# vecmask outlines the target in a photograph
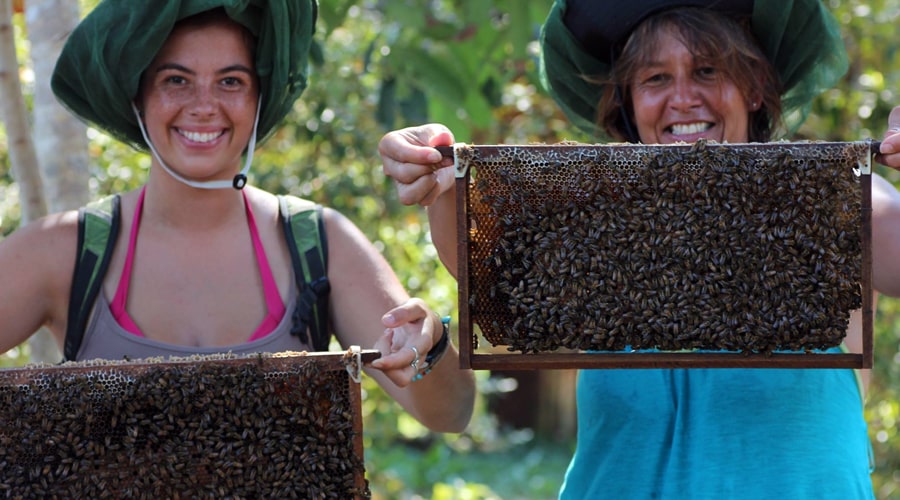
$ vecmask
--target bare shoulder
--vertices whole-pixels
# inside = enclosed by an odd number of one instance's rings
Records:
[[[270,192],[251,186],[246,186],[244,190],[248,200],[252,206],[254,214],[264,219],[271,218],[277,218],[279,207],[278,197]]]
[[[74,257],[77,243],[78,217],[78,210],[73,210],[48,215],[25,225],[16,230],[0,243],[0,257],[6,259],[11,258],[40,259],[47,255],[53,255],[57,259],[62,259],[68,256]],[[68,264],[72,264],[75,260],[70,260]]]
[[[0,287],[0,329],[3,333],[0,343],[0,351],[15,345],[40,326],[47,325],[57,334],[65,322],[78,238],[78,211],[69,211],[43,217],[20,228],[0,242],[0,269],[3,269],[4,283],[13,285]]]
[[[348,218],[340,212],[330,207],[323,207],[322,211],[326,234],[328,235],[329,241],[336,240],[357,241],[357,243],[369,243],[368,239],[362,233],[360,229]]]

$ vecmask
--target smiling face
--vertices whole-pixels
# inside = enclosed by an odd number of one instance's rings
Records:
[[[704,8],[685,7],[666,10],[643,20],[631,34],[615,58],[609,75],[597,77],[598,84],[605,86],[597,109],[597,122],[612,139],[652,143],[692,142],[700,137],[721,142],[761,142],[770,140],[781,119],[781,85],[775,69],[754,37],[749,19],[729,16]]]
[[[253,57],[247,34],[239,24],[220,18],[202,24],[186,23],[177,25],[144,74],[138,104],[143,113],[148,135],[163,161],[182,176],[194,180],[230,179],[240,168],[241,156],[253,131],[259,92]]]
[[[732,81],[717,68],[704,60],[695,57],[670,27],[659,33],[655,45],[657,49],[647,62],[639,67],[629,89],[632,101],[634,120],[641,142],[664,144],[679,142],[693,142],[701,138],[719,142],[739,143],[748,141],[749,113],[759,105],[750,101]]]

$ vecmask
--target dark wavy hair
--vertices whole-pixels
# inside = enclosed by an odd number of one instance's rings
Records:
[[[598,107],[597,121],[601,128],[612,137],[618,140],[635,142],[639,140],[633,125],[633,108],[629,86],[635,79],[638,70],[649,62],[656,50],[660,35],[666,28],[672,28],[693,55],[704,64],[717,69],[717,74],[733,82],[745,97],[757,96],[761,106],[749,115],[749,142],[769,142],[781,116],[781,84],[774,68],[763,52],[749,28],[749,20],[738,20],[708,9],[694,8],[675,8],[649,17],[632,32],[614,63]]]

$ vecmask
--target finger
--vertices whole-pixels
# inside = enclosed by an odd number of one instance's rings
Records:
[[[882,142],[881,152],[875,155],[875,160],[883,165],[900,170],[900,153],[891,153],[888,151],[895,151],[899,146],[893,146],[886,142]]]
[[[453,134],[450,131],[446,126],[439,124],[428,124],[413,129],[419,136],[423,138],[423,144],[430,147],[439,146],[448,146],[453,144],[454,140]]]
[[[446,127],[436,124],[430,124],[419,127],[412,127],[388,133],[382,139],[379,144],[379,152],[383,159],[395,161],[401,163],[409,163],[425,165],[430,165],[440,163],[444,157],[432,146],[445,145],[451,145],[453,141],[453,135]]]
[[[397,188],[398,197],[401,202],[406,205],[412,205],[419,204],[426,206],[432,203],[436,197],[432,195],[436,188],[439,194],[440,187],[436,182],[436,177],[434,173],[430,172],[429,173],[407,184],[398,183]]]
[[[403,387],[418,373],[418,367],[425,361],[421,354],[418,358],[418,364],[414,365],[416,358],[416,353],[410,348],[404,348],[396,352],[379,358],[371,362],[369,366],[373,368],[381,371],[396,385]]]
[[[887,130],[881,143],[879,151],[882,155],[889,155],[900,152],[900,127],[892,127]]]
[[[892,110],[890,114],[889,113],[888,126],[889,130],[893,130],[895,134],[900,131],[900,106],[895,106]]]
[[[396,328],[409,323],[413,323],[428,316],[428,310],[423,301],[418,298],[411,298],[402,304],[388,311],[382,318],[382,322],[386,328]]]
[[[423,206],[428,206],[432,205],[443,192],[443,185],[439,182],[439,178],[436,173],[432,173],[431,189],[427,191],[423,198],[418,203]]]
[[[410,184],[420,179],[433,173],[435,169],[434,165],[430,164],[402,163],[391,160],[385,160],[383,163],[383,169],[386,175],[403,184]]]
[[[893,108],[889,116],[888,123],[888,129],[885,133],[875,160],[883,164],[895,168],[900,168],[900,105]]]
[[[409,346],[398,350],[389,354],[382,353],[382,356],[372,362],[372,366],[376,367],[383,370],[411,368],[413,363],[417,359],[416,352]],[[424,356],[420,352],[418,359],[420,366],[424,361]]]
[[[454,168],[443,168],[432,173],[431,185],[430,189],[425,194],[418,203],[423,206],[430,206],[443,194],[447,191],[452,189],[456,184],[456,172]]]

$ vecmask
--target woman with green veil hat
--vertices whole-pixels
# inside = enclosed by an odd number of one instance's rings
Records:
[[[556,0],[541,31],[541,75],[546,89],[573,123],[599,140],[667,144],[702,140],[733,143],[760,142],[789,134],[804,118],[814,97],[835,83],[847,69],[846,54],[834,19],[819,0],[636,0],[618,1]],[[577,385],[578,422],[577,445],[561,490],[561,498],[694,498],[872,498],[871,451],[862,405],[864,388],[852,369],[713,369],[582,370]],[[385,172],[395,180],[403,203],[427,205],[433,241],[446,268],[454,275],[457,268],[454,169],[433,147],[454,143],[452,132],[437,123],[386,133],[379,146]],[[900,197],[885,179],[873,175],[873,287],[882,293],[900,297]],[[877,161],[900,169],[900,107],[893,109]],[[861,316],[853,314],[845,342],[852,352],[862,352]]]
[[[318,207],[308,212],[325,237],[317,239],[314,233],[287,235],[278,197],[246,183],[255,147],[273,132],[307,85],[307,66],[318,7],[314,0],[171,0],[164,2],[103,0],[87,15],[66,41],[52,77],[52,88],[65,107],[95,127],[152,156],[146,185],[113,198],[121,216],[105,274],[94,279],[100,291],[83,316],[73,315],[90,281],[73,278],[73,264],[96,232],[79,233],[79,211],[54,214],[23,227],[0,243],[0,260],[5,286],[0,287],[0,353],[15,347],[43,325],[53,333],[69,359],[128,359],[191,354],[305,351],[324,344],[311,336],[313,306],[326,318],[318,322],[346,348],[352,345],[380,350],[382,356],[364,369],[413,416],[433,430],[459,432],[467,425],[474,403],[474,379],[470,371],[460,371],[446,322],[419,299],[410,298],[387,262],[352,222],[333,209]],[[307,286],[288,246],[312,240],[306,262],[326,274]],[[294,197],[289,205],[313,206]]]

